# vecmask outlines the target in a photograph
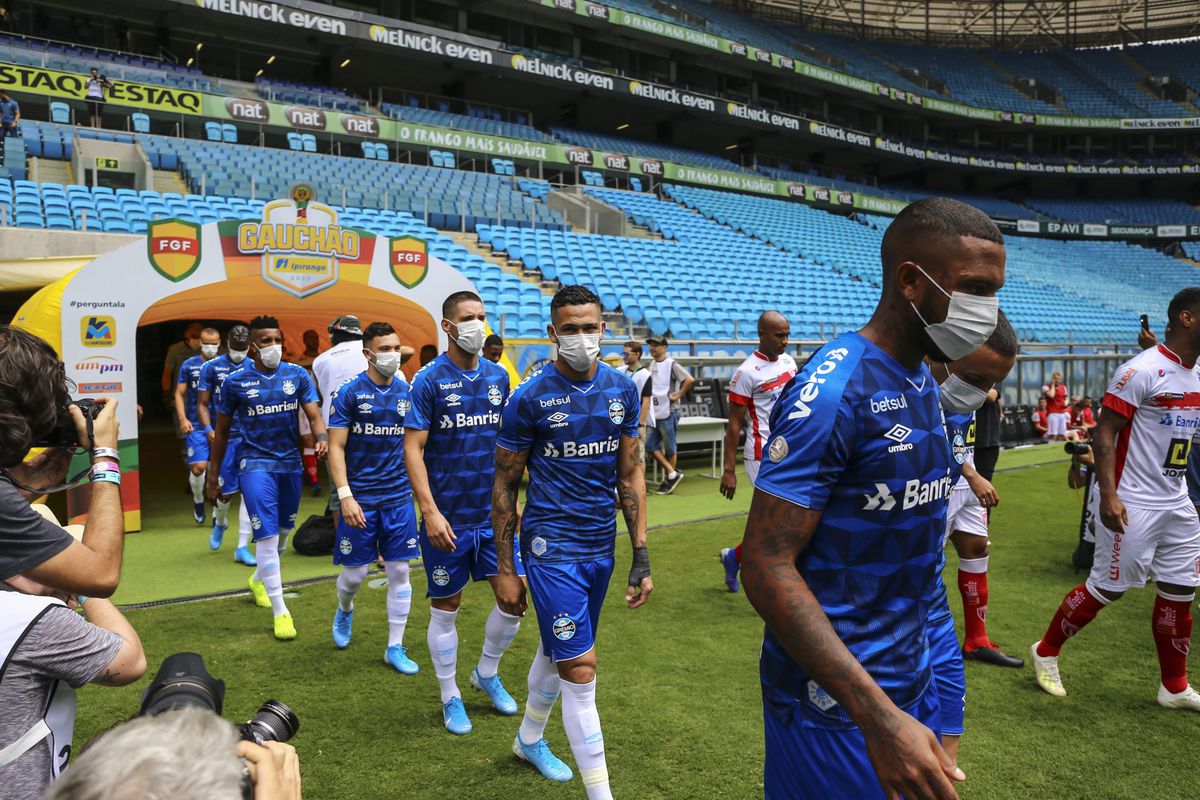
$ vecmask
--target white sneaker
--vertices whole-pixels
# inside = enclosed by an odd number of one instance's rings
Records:
[[[1200,694],[1189,685],[1182,691],[1178,693],[1171,693],[1161,683],[1156,700],[1160,705],[1166,708],[1200,711]]]
[[[1048,693],[1054,696],[1061,697],[1067,694],[1059,676],[1058,657],[1043,657],[1038,654],[1037,650],[1040,640],[1032,645],[1030,651],[1036,679],[1039,686]],[[1163,695],[1160,691],[1160,703]]]

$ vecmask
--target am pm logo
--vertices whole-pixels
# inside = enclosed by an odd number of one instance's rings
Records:
[[[169,219],[150,222],[148,230],[148,258],[154,269],[164,277],[174,282],[182,281],[191,275],[201,263],[201,228],[199,224],[177,219]]]
[[[413,289],[422,282],[428,273],[429,265],[429,256],[426,242],[411,236],[390,239],[390,264],[392,273],[399,283],[409,289]]]
[[[80,319],[81,337],[81,343],[86,347],[113,347],[116,343],[116,326],[115,319],[110,316],[86,316]]]

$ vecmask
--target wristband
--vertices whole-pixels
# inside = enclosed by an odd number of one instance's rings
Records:
[[[336,493],[339,500],[351,499],[353,497],[351,487],[347,484],[346,486],[337,487]]]
[[[322,433],[320,434],[315,434],[314,438],[316,442],[329,442],[329,437],[327,433]]]
[[[106,482],[115,484],[119,486],[121,483],[121,473],[116,470],[93,470],[90,475],[91,483]]]
[[[108,458],[118,463],[120,462],[120,453],[118,449],[107,447],[94,447],[91,452],[92,460]]]
[[[81,609],[85,601],[89,599],[88,596],[80,595],[76,595],[76,600],[77,604]]]
[[[651,577],[648,551],[646,546],[633,547],[633,563],[630,570],[628,581],[628,585],[636,588],[640,587],[642,580]]]

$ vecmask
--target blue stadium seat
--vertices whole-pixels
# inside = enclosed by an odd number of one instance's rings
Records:
[[[148,115],[142,112],[136,112],[131,115],[132,130],[136,133],[149,133],[150,129],[150,119]]]
[[[50,111],[51,121],[60,124],[71,124],[71,111],[70,107],[67,103],[59,101],[52,101],[50,104]]]
[[[238,138],[236,126],[229,122],[221,123],[221,141],[228,143],[236,143]]]
[[[222,141],[222,128],[220,123],[209,121],[205,121],[204,126],[206,137],[209,141],[218,142]]]

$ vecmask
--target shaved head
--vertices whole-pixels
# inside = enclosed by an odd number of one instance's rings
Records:
[[[776,310],[767,310],[762,313],[758,319],[757,327],[759,338],[759,351],[764,355],[772,359],[776,358],[786,350],[790,334],[790,324],[786,317]]]
[[[913,262],[942,271],[940,266],[960,253],[963,239],[976,239],[1003,245],[1003,237],[996,225],[980,210],[961,202],[945,198],[926,198],[907,205],[886,229],[882,242],[883,285],[885,293],[890,287],[895,270],[902,263]]]

